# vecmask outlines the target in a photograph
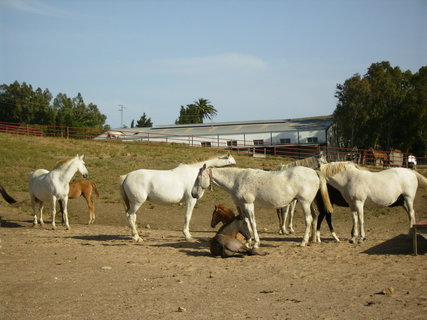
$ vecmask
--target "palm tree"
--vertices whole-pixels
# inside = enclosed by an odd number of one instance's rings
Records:
[[[216,109],[211,103],[208,99],[200,98],[199,99],[194,101],[193,106],[194,106],[199,117],[200,117],[201,123],[203,123],[203,120],[206,119],[212,120],[213,116],[217,115],[217,111]]]

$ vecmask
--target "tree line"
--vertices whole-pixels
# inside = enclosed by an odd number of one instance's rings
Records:
[[[65,93],[60,93],[54,98],[48,89],[43,90],[39,88],[34,90],[30,84],[15,82],[9,85],[3,84],[0,87],[0,121],[5,122],[60,126],[77,127],[102,128],[103,127],[107,117],[99,111],[97,105],[90,103],[86,104],[80,92],[73,98],[68,97]]]
[[[412,152],[417,155],[424,156],[427,152],[427,66],[422,67],[414,74],[409,70],[403,71],[398,67],[392,67],[388,61],[371,64],[365,75],[355,74],[343,83],[337,85],[335,96],[338,100],[334,115],[334,124],[337,142],[340,147],[378,148],[387,150],[398,149],[404,152]]]
[[[333,115],[334,119],[335,143],[340,147],[352,148],[356,147],[366,149],[371,147],[384,150],[396,149],[422,156],[427,155],[427,66],[421,67],[415,74],[408,70],[403,72],[399,67],[392,67],[388,61],[371,64],[365,75],[355,74],[341,84],[337,84],[335,95],[338,101]],[[80,93],[73,99],[60,92],[54,99],[48,89],[43,90],[39,88],[35,89],[25,83],[20,84],[16,81],[9,85],[4,84],[0,86],[0,121],[47,125],[55,125],[75,127],[108,128],[105,124],[106,116],[101,113],[96,105],[92,103],[86,104]],[[185,124],[202,123],[206,119],[211,119],[217,114],[217,110],[208,99],[200,98],[185,106],[181,106],[179,115],[174,124]],[[132,121],[131,127],[153,127],[153,121],[144,113],[136,124]]]

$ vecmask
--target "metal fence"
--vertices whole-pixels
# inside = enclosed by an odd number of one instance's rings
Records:
[[[386,151],[382,150],[332,147],[324,145],[312,144],[273,144],[266,141],[258,140],[255,144],[250,144],[246,141],[224,139],[219,136],[207,136],[167,135],[154,133],[143,130],[139,131],[134,129],[107,130],[103,129],[40,125],[11,123],[0,122],[0,133],[19,134],[37,136],[58,137],[74,139],[92,139],[112,141],[158,143],[186,144],[191,146],[210,147],[232,150],[240,154],[247,154],[253,156],[276,156],[297,159],[306,158],[317,154],[323,152],[328,161],[352,161],[359,164],[366,165],[372,165],[386,167],[394,166],[407,167],[408,153],[404,153],[397,150],[390,150]],[[427,165],[427,157],[420,157],[417,159],[418,165]]]

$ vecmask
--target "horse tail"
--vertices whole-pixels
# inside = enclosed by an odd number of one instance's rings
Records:
[[[427,188],[427,178],[422,175],[416,171],[412,171],[416,176],[420,187]]]
[[[126,209],[126,211],[128,211],[130,207],[130,204],[129,199],[127,195],[123,185],[125,180],[126,180],[127,175],[121,175],[119,178],[120,187],[120,191],[122,198],[123,201]]]
[[[5,200],[10,204],[16,203],[17,201],[9,195],[3,187],[4,186],[0,185],[0,192]]]
[[[316,171],[320,181],[320,185],[319,187],[324,205],[327,212],[332,214],[333,212],[333,208],[332,204],[330,200],[329,194],[328,192],[326,179],[322,173],[318,171]]]
[[[93,182],[91,182],[91,183],[93,190],[95,193],[97,197],[98,198],[99,198],[99,194],[96,184]]]

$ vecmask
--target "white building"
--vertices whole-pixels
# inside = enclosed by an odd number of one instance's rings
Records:
[[[283,145],[290,147],[291,145],[324,146],[330,145],[332,140],[332,132],[331,128],[333,121],[332,115],[315,117],[293,119],[277,120],[262,120],[196,124],[176,125],[164,125],[147,128],[115,129],[105,133],[96,139],[104,139],[108,137],[128,141],[155,142],[182,143],[188,144],[194,146],[241,149],[250,148],[262,149],[279,147]]]

